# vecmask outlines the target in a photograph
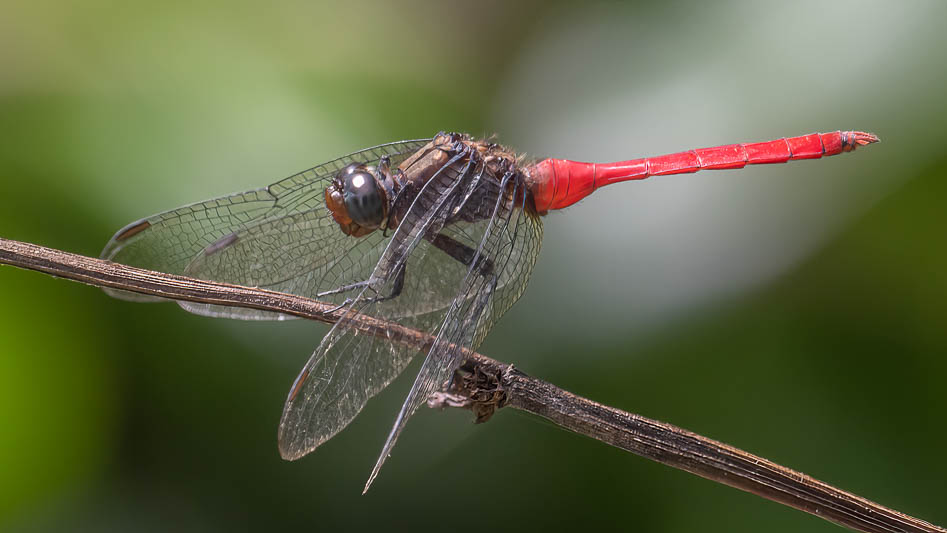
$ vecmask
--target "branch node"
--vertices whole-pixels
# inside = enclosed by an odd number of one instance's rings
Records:
[[[456,394],[465,398],[468,402],[463,407],[471,410],[475,416],[475,423],[483,423],[489,420],[497,410],[509,404],[509,395],[507,391],[509,387],[509,380],[512,365],[508,365],[499,373],[473,361],[468,361],[456,371],[449,390]]]

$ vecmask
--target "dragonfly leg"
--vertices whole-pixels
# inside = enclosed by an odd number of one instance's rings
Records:
[[[469,267],[477,254],[476,250],[442,233],[439,233],[429,240],[432,244],[446,253],[454,259]],[[494,271],[494,264],[492,259],[480,254],[474,267],[484,277],[492,275]]]
[[[406,264],[402,263],[396,272],[391,292],[387,295],[383,296],[379,295],[371,298],[370,301],[379,302],[393,299],[399,296],[404,288],[404,284],[406,268]]]
[[[315,297],[324,297],[330,295],[338,294],[365,287],[370,284],[370,279],[362,281],[347,285],[334,289],[317,293]]]
[[[332,308],[326,311],[325,310],[325,314],[332,314],[347,306],[352,303],[353,299],[351,298],[346,298],[343,302]]]
[[[368,303],[380,302],[393,299],[400,295],[403,290],[406,269],[405,264],[401,264],[396,273],[390,294],[382,295],[374,288],[373,283],[378,279],[371,279],[358,282],[327,291],[317,293],[316,297],[338,294],[362,288],[367,288],[376,294],[363,300]],[[330,310],[331,313],[352,303],[353,298],[346,298],[341,304]]]

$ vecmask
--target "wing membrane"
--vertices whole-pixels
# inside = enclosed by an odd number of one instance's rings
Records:
[[[539,219],[526,208],[526,190],[514,175],[493,176],[480,161],[461,152],[426,181],[390,239],[377,232],[358,239],[343,235],[325,206],[322,194],[336,172],[351,162],[374,162],[387,155],[395,166],[428,143],[428,139],[387,144],[357,152],[274,183],[268,187],[193,204],[149,217],[118,231],[102,252],[102,258],[144,268],[313,297],[347,306],[344,318],[334,325],[305,366],[291,389],[280,424],[280,451],[290,460],[304,455],[345,427],[371,398],[391,382],[406,367],[419,348],[393,339],[361,334],[356,326],[362,316],[388,320],[435,337],[373,473],[374,478],[408,419],[429,394],[449,380],[465,348],[476,348],[494,323],[521,296],[539,251],[542,229]],[[285,318],[268,312],[184,302],[184,309],[198,314],[245,319]],[[465,263],[437,248],[435,236],[463,245],[462,257],[473,256]],[[358,282],[365,282],[358,291],[324,295],[320,293]],[[161,299],[108,290],[114,296],[143,302]],[[456,219],[460,211],[480,214],[467,220]],[[490,261],[492,269],[479,268],[481,260]],[[399,289],[398,297],[384,298]]]
[[[476,347],[496,320],[521,295],[539,250],[541,225],[537,217],[524,212],[525,190],[510,191],[493,176],[484,176],[484,169],[449,164],[426,184],[380,260],[375,273],[378,283],[369,287],[349,309],[346,318],[335,325],[305,367],[291,390],[280,425],[280,448],[284,457],[293,459],[304,455],[342,429],[375,393],[381,390],[405,368],[419,348],[359,333],[354,325],[360,316],[383,318],[437,337],[382,455],[386,455],[407,419],[431,391],[449,379],[463,347]],[[449,257],[422,236],[438,231],[494,261],[494,272],[483,276],[473,260],[469,266]],[[486,202],[496,215],[489,220],[450,223],[449,217],[462,202]],[[370,301],[371,294],[384,294],[392,285],[401,260],[406,268],[403,294],[391,301]],[[430,300],[448,300],[447,310],[431,311]]]

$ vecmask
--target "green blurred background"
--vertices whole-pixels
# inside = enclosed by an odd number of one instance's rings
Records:
[[[308,3],[81,2],[6,0],[0,25],[0,235],[95,256],[116,229],[139,217],[204,198],[262,185],[361,147],[449,130],[492,135],[526,153],[584,160],[616,160],[719,144],[842,129],[866,129],[880,134],[883,144],[822,161],[671,177],[617,186],[547,219],[544,250],[526,295],[493,331],[481,351],[579,394],[717,438],[908,513],[947,526],[947,242],[947,162],[943,150],[947,120],[947,2],[682,2],[576,3],[552,2]],[[422,411],[413,419],[369,495],[359,493],[417,366],[370,404],[349,428],[301,462],[282,462],[276,448],[276,428],[286,391],[327,328],[320,324],[227,322],[190,315],[171,305],[142,305],[113,300],[94,288],[0,266],[0,531],[421,530],[563,530],[586,526],[647,531],[834,531],[835,526],[789,508],[641,459],[514,412],[502,412],[486,425],[473,426],[469,413]]]

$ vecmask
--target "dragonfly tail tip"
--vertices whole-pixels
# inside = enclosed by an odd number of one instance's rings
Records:
[[[843,151],[851,151],[856,149],[857,147],[880,142],[880,138],[876,134],[860,131],[848,131],[842,132],[843,146]]]

